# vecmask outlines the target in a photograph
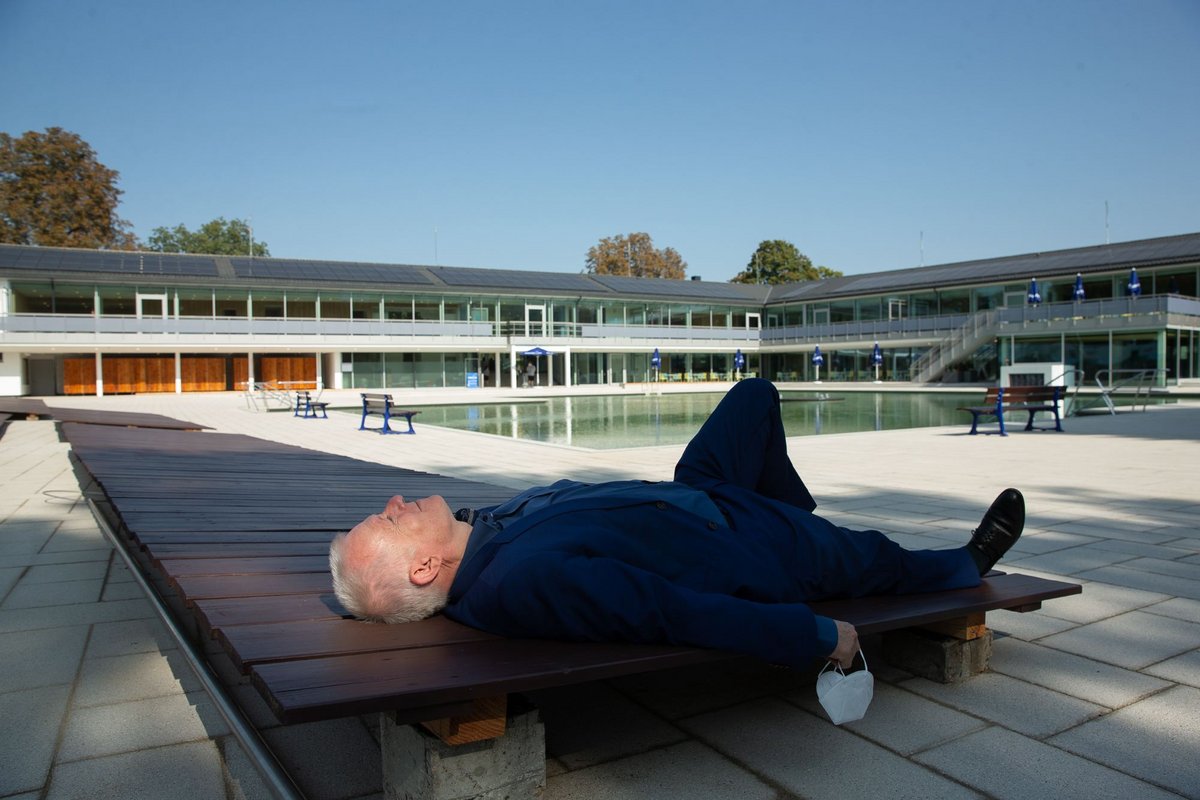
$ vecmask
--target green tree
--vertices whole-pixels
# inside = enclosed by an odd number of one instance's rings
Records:
[[[16,138],[0,131],[0,242],[16,244],[92,248],[134,249],[138,243],[127,222],[118,217],[117,208],[122,191],[117,188],[118,173],[99,162],[93,149],[76,134],[51,126],[43,133],[29,131]]]
[[[649,234],[640,232],[603,238],[586,253],[586,272],[593,274],[604,274],[675,279],[685,278],[687,265],[678,252],[671,248],[656,249]]]
[[[764,240],[759,245],[745,269],[733,278],[731,282],[754,284],[776,284],[793,283],[842,276],[843,272],[823,266],[814,266],[809,258],[798,250],[794,244],[784,240]]]
[[[158,227],[153,230],[147,242],[147,249],[158,252],[210,254],[215,255],[249,255],[253,246],[253,256],[265,257],[270,255],[267,243],[259,241],[252,241],[252,230],[247,222],[237,218],[229,220],[219,217],[204,224],[195,231],[190,230],[181,223],[173,228]]]

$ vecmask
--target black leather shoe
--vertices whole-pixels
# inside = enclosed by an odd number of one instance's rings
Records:
[[[967,548],[979,567],[980,575],[984,575],[996,564],[1018,539],[1023,529],[1025,516],[1024,500],[1020,491],[1010,488],[1003,491],[996,499],[985,514],[978,528],[974,530]]]

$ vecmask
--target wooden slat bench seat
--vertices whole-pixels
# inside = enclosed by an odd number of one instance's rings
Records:
[[[482,699],[523,691],[729,658],[729,654],[684,647],[515,640],[492,636],[439,617],[403,625],[371,625],[349,619],[332,595],[324,546],[334,534],[379,511],[388,496],[442,494],[452,507],[492,505],[510,497],[511,489],[384,466],[234,435],[168,430],[123,429],[67,424],[62,427],[75,455],[103,493],[100,506],[157,584],[175,590],[174,608],[197,633],[214,639],[258,688],[280,721],[290,723],[382,711],[396,712],[400,721],[431,721],[468,712]],[[1077,585],[1018,575],[994,575],[972,590],[816,604],[818,610],[856,624],[863,635],[952,619],[1000,608],[1027,610],[1048,599],[1080,592]]]
[[[1007,436],[1005,421],[1005,414],[1009,412],[1028,412],[1028,418],[1024,431],[1034,430],[1034,420],[1038,412],[1053,413],[1055,431],[1062,432],[1061,413],[1063,397],[1063,386],[1030,386],[1028,387],[989,387],[983,401],[980,405],[957,408],[972,414],[971,435],[976,435],[980,417],[994,416],[998,421],[1000,436]]]
[[[412,417],[421,412],[417,410],[396,408],[391,394],[361,393],[362,403],[362,417],[359,430],[377,430],[383,434],[399,433],[404,434],[416,434],[412,422]],[[404,417],[408,425],[408,431],[392,430],[390,422],[393,417]],[[380,428],[368,428],[366,424],[368,416],[378,416],[382,418],[382,424]]]

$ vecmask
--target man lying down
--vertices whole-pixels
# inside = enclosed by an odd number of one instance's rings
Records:
[[[966,546],[940,550],[905,550],[879,532],[844,529],[813,513],[816,504],[788,458],[777,389],[767,380],[750,379],[730,390],[686,448],[670,482],[623,481],[587,484],[565,480],[528,490],[493,508],[451,510],[440,495],[407,502],[401,495],[330,544],[330,561],[336,595],[346,609],[362,619],[380,622],[411,622],[439,612],[466,625],[504,636],[685,645],[749,654],[773,663],[805,668],[818,656],[847,667],[859,648],[857,631],[848,623],[814,614],[806,603],[829,599],[974,587],[1019,537],[1024,523],[1024,500],[1019,490],[1005,489],[990,506]]]

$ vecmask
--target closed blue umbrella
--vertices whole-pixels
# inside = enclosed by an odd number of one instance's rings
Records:
[[[745,365],[745,358],[739,347],[735,353],[733,363],[735,372],[741,372]]]
[[[881,349],[877,341],[876,343],[875,341],[871,358],[871,363],[876,366],[882,365],[883,361],[883,357]]]
[[[1131,268],[1131,271],[1128,286],[1127,286],[1130,296],[1137,297],[1141,295],[1141,285],[1138,277],[1136,268]]]
[[[1030,305],[1039,305],[1043,300],[1038,288],[1037,279],[1035,278],[1031,280],[1030,288],[1027,295],[1027,300]]]
[[[1076,301],[1081,301],[1085,300],[1086,296],[1081,273],[1077,273],[1073,294],[1073,299]]]
[[[657,369],[661,367],[661,357],[660,353],[659,348],[656,347],[653,352],[651,359],[651,364],[653,368]]]
[[[814,350],[812,361],[816,371],[816,382],[820,382],[820,368],[824,361],[824,359],[821,353],[819,345],[817,345]]]

